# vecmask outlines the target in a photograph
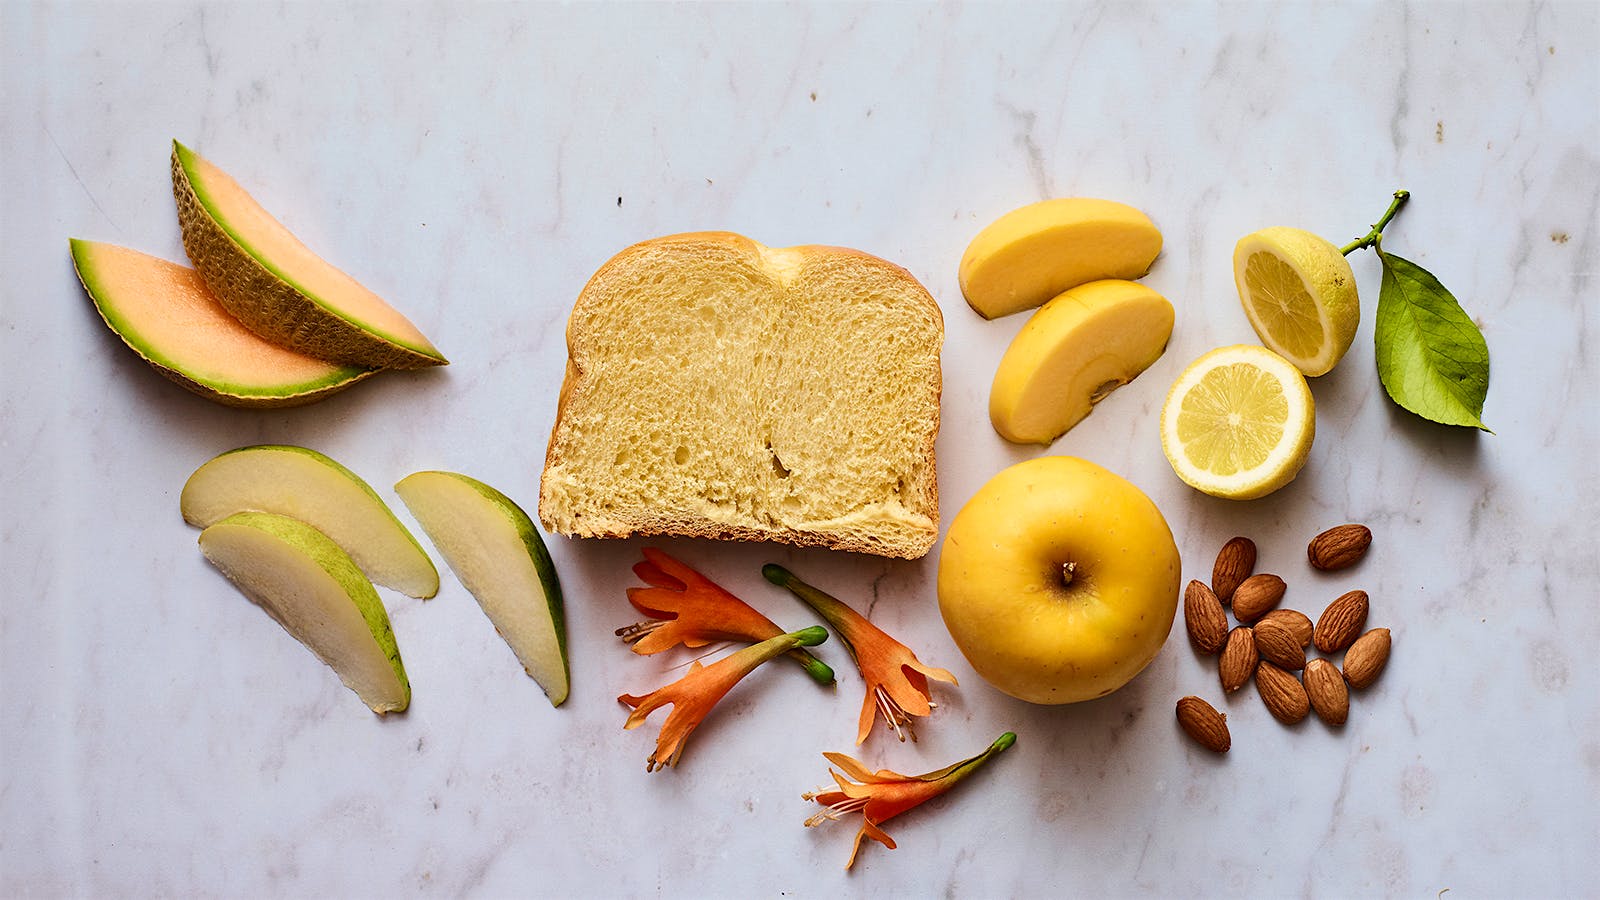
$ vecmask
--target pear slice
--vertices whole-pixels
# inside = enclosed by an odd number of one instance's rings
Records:
[[[104,322],[131,349],[164,376],[202,397],[230,406],[256,408],[297,406],[320,400],[373,374],[375,370],[338,365],[298,353],[264,340],[227,312],[193,269],[112,244],[73,239],[70,243],[74,266],[85,289]]]
[[[448,364],[445,358],[414,324],[371,291],[312,252],[222,170],[175,140],[170,167],[184,247],[194,265],[224,307],[254,332],[275,343],[321,359],[365,367],[406,369]]]
[[[522,508],[499,491],[467,476],[449,472],[427,471],[406,476],[394,488],[467,590],[471,593],[528,673],[541,687],[554,707],[560,705],[570,693],[563,599],[554,565],[536,526]]]
[[[1130,281],[1099,280],[1067,290],[1044,305],[1023,326],[1001,360],[991,390],[990,421],[1000,435],[1011,442],[1049,444],[1086,417],[1098,401],[1145,370],[1162,355],[1173,328],[1174,311],[1170,302],[1152,289]]]
[[[180,495],[180,509],[186,522],[204,528],[237,512],[249,510],[275,513],[299,519],[324,533],[348,553],[370,580],[422,600],[436,595],[439,587],[438,571],[415,538],[364,480],[329,457],[308,448],[283,445],[259,445],[228,451],[200,466],[189,478]]]
[[[959,261],[958,280],[964,296],[972,308],[987,320],[1039,306],[1071,287],[1101,279],[1134,279],[1145,275],[1161,250],[1162,235],[1148,216],[1136,208],[1110,200],[1076,197],[1051,199],[1021,207],[1000,217],[976,235]]]
[[[410,703],[411,690],[387,614],[374,588],[344,551],[314,527],[282,515],[243,511],[206,528],[198,538],[203,554],[238,588],[326,664],[375,714],[404,711]]]

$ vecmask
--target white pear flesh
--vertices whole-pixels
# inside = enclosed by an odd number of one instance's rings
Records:
[[[559,706],[569,694],[569,680],[563,599],[553,562],[532,519],[511,499],[492,487],[467,476],[449,472],[429,471],[409,475],[394,488],[457,577],[474,597],[530,677],[538,683],[553,706]]]
[[[1041,307],[1021,329],[1002,358],[991,389],[990,416],[994,428],[1004,439],[1017,443],[1050,444],[1090,414],[1094,405],[1116,388],[1134,379],[1161,356],[1171,335],[1175,315],[1171,303],[1154,290],[1133,282],[1108,278],[1068,289]]]
[[[205,528],[198,539],[203,554],[236,586],[329,667],[375,713],[401,712],[409,706],[411,690],[387,614],[374,588],[346,552],[322,533],[301,521],[269,513],[243,511]]]
[[[327,535],[350,555],[371,581],[423,600],[435,596],[440,586],[437,570],[414,536],[404,526],[374,490],[356,474],[325,455],[303,447],[280,445],[259,445],[225,452],[199,467],[183,487],[179,505],[187,523],[204,528],[235,513],[250,510],[274,513],[301,520]]]

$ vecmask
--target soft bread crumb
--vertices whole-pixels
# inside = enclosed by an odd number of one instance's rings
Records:
[[[596,273],[577,300],[568,325],[569,364],[541,485],[540,516],[545,526],[561,534],[601,538],[648,534],[777,541],[912,558],[926,555],[936,539],[938,515],[933,451],[939,423],[941,313],[924,288],[902,268],[857,251],[822,247],[766,248],[737,234],[699,233],[650,240],[619,253]]]

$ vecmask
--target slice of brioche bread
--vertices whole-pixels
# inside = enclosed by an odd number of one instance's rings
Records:
[[[738,540],[768,540],[908,558],[924,556],[936,540],[938,524],[934,447],[939,421],[943,319],[935,300],[906,270],[855,250],[815,246],[772,249],[733,233],[678,234],[636,244],[606,262],[582,290],[568,323],[568,366],[541,483],[539,514],[547,529],[573,536],[675,535]]]

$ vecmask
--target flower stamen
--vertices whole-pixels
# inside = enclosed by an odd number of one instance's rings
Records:
[[[651,620],[647,619],[615,630],[614,634],[622,639],[624,643],[633,644],[667,623],[662,620]]]
[[[887,728],[895,733],[900,742],[905,742],[908,733],[913,743],[917,740],[910,716],[898,705],[882,686],[878,685],[873,688],[878,708],[883,715]]]
[[[845,815],[863,809],[867,804],[869,798],[849,798],[826,807],[810,817],[804,823],[805,827],[814,827],[828,821],[836,821]],[[808,793],[802,795],[802,799],[809,800],[814,799],[816,794]]]

